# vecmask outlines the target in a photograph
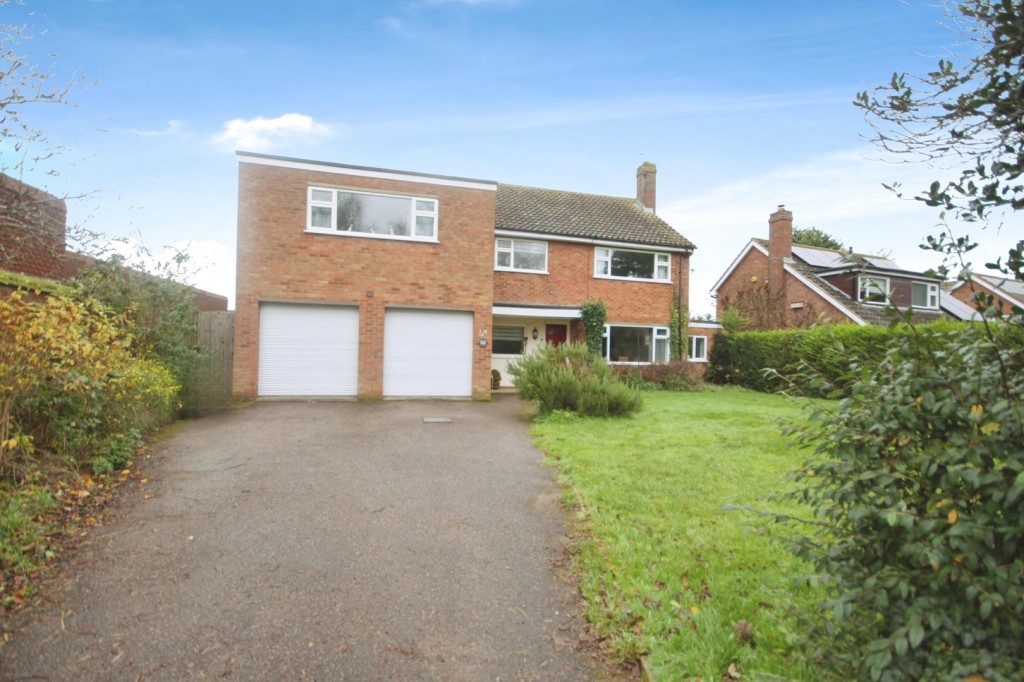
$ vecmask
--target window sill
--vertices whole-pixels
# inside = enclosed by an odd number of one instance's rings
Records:
[[[303,233],[310,234],[328,236],[360,238],[374,239],[415,243],[439,243],[438,238],[412,237],[360,232],[354,232],[331,230],[325,230],[306,228]]]
[[[517,274],[547,275],[550,275],[549,271],[542,271],[518,269],[501,267],[495,266],[494,271],[497,272],[505,272]]]
[[[657,284],[672,284],[672,280],[653,279],[622,277],[595,274],[592,276],[596,279],[631,282]]]

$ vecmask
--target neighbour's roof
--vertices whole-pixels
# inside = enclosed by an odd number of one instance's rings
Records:
[[[972,276],[986,283],[993,288],[1009,296],[1018,300],[1024,300],[1024,282],[997,276],[979,274],[975,273]]]
[[[692,251],[696,246],[663,220],[640,205],[636,199],[546,189],[498,183],[496,206],[496,229],[656,246]]]

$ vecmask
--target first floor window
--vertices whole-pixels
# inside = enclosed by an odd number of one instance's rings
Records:
[[[888,278],[881,277],[859,276],[859,291],[858,300],[862,302],[871,303],[886,303],[889,298],[889,282]]]
[[[605,345],[606,357],[609,362],[648,363],[657,362],[667,362],[669,357],[669,328],[656,327],[609,325],[606,328]]]
[[[707,336],[699,335],[690,335],[688,338],[688,358],[692,361],[704,362],[708,360],[707,353]]]
[[[602,277],[664,281],[670,281],[670,255],[666,253],[659,253],[606,248],[595,248],[595,276]]]
[[[547,243],[542,241],[533,241],[502,238],[496,239],[495,268],[501,270],[514,270],[547,273]]]
[[[917,308],[927,308],[934,309],[938,308],[939,289],[938,284],[932,283],[912,282],[912,297],[911,306]]]
[[[326,232],[364,234],[400,239],[425,240],[436,240],[438,205],[438,200],[395,195],[389,195],[337,189],[310,187],[308,198],[308,230]]]
[[[492,349],[492,353],[498,355],[523,355],[525,338],[523,326],[507,326],[495,325],[493,329]]]

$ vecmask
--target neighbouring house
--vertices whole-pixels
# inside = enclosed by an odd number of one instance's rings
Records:
[[[711,293],[715,297],[718,319],[730,308],[750,319],[754,328],[771,329],[802,327],[821,322],[847,322],[861,325],[886,324],[891,320],[885,309],[894,307],[910,313],[915,321],[926,322],[943,318],[941,287],[942,278],[925,273],[904,270],[889,258],[793,244],[793,214],[783,206],[769,216],[769,240],[752,238],[715,284]]]
[[[1024,282],[1004,277],[987,274],[972,273],[966,281],[962,280],[951,284],[948,289],[948,296],[964,304],[976,316],[969,319],[976,319],[979,314],[975,308],[974,296],[979,293],[992,297],[992,304],[1001,315],[1012,315],[1015,308],[1024,311]]]
[[[543,343],[557,344],[584,340],[579,305],[599,298],[608,308],[604,355],[613,363],[649,363],[669,360],[669,322],[673,306],[687,306],[689,259],[695,246],[655,214],[656,167],[646,162],[637,171],[637,198],[623,198],[510,185],[493,181],[372,168],[240,152],[234,384],[235,397],[314,396],[375,398],[426,396],[488,398],[493,383],[510,387],[507,364]]]
[[[66,201],[4,174],[0,173],[0,270],[60,282],[71,278],[98,262],[94,257],[68,250],[66,245],[67,229],[66,218],[67,214]],[[188,287],[199,311],[227,311],[227,297],[193,287]],[[150,276],[139,272],[138,276]]]

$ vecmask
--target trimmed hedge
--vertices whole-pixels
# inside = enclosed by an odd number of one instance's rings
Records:
[[[764,392],[787,390],[807,391],[810,384],[826,383],[843,391],[854,379],[854,366],[858,369],[877,367],[893,340],[915,335],[922,339],[943,338],[942,332],[951,332],[962,328],[963,322],[940,321],[914,327],[903,324],[887,327],[880,326],[830,325],[794,330],[745,332],[716,335],[706,379],[710,383],[736,385]]]

